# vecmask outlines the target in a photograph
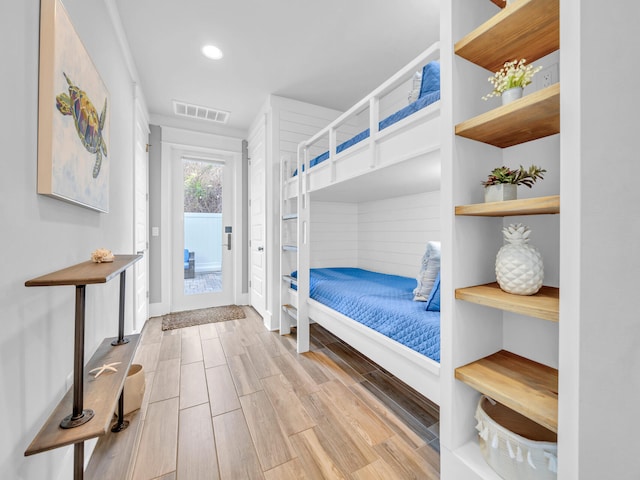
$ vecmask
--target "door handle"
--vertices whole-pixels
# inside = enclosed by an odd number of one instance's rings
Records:
[[[137,255],[144,255],[145,251],[144,253],[144,250],[139,250],[141,251],[137,251]]]
[[[256,249],[260,252],[264,250],[264,247],[260,246]]]

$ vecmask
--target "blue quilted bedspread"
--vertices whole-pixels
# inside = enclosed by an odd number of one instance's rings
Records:
[[[426,94],[407,106],[391,115],[379,122],[379,130],[381,131],[433,103],[440,100],[440,91],[430,93]],[[366,129],[348,140],[340,144],[336,148],[336,154],[340,153],[350,147],[362,141],[370,136],[370,129]],[[329,151],[312,158],[309,163],[310,167],[314,166],[321,163],[329,158]],[[297,169],[293,172],[293,176],[297,176]]]
[[[413,290],[416,285],[416,279],[378,273],[355,268],[324,268],[310,270],[310,298],[315,300],[420,353],[438,362],[440,361],[440,312],[426,311],[425,303],[413,301]],[[293,272],[292,276],[296,277],[298,272]]]

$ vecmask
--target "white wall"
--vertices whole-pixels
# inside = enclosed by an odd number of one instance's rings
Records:
[[[66,447],[26,458],[22,454],[66,390],[65,380],[72,371],[74,304],[74,287],[49,287],[25,288],[24,281],[89,259],[91,251],[104,246],[118,253],[133,253],[133,90],[131,78],[122,57],[104,2],[64,1],[74,24],[110,93],[111,139],[109,152],[110,170],[110,207],[107,215],[36,194],[37,149],[39,2],[35,0],[3,3],[0,18],[0,42],[2,50],[3,73],[0,77],[0,86],[5,95],[0,113],[0,141],[3,151],[0,161],[0,191],[4,200],[0,203],[0,249],[3,253],[0,281],[0,310],[3,322],[0,338],[0,408],[4,414],[3,431],[0,437],[0,469],[3,478],[34,480],[72,478],[72,447]],[[86,354],[90,356],[104,337],[117,335],[118,301],[118,280],[103,285],[87,287]],[[133,292],[129,281],[127,285],[127,331],[131,330]]]
[[[422,257],[426,249],[427,242],[431,240],[440,240],[440,191],[419,194],[363,203],[359,204],[358,213],[358,267],[365,269],[385,273],[412,277],[416,277],[419,272]]]
[[[416,278],[419,271],[422,257],[425,251],[427,242],[431,240],[440,240],[440,193],[438,191],[360,203],[325,202],[313,201],[311,209],[311,268],[334,267],[355,267],[378,272]]]
[[[310,236],[311,242],[311,268],[336,267],[351,267],[356,266],[358,254],[358,204],[350,203],[324,202],[313,202],[311,210]]]
[[[635,173],[638,165],[637,129],[640,92],[625,81],[616,82],[616,71],[624,72],[624,78],[636,78],[640,72],[637,61],[639,49],[635,34],[640,13],[640,3],[630,0],[616,1],[615,8],[598,2],[560,1],[562,58],[561,85],[571,85],[561,91],[561,115],[562,199],[561,230],[562,270],[560,314],[559,478],[587,480],[607,478],[635,480],[640,476],[638,401],[640,397],[638,288],[640,220],[640,191]]]

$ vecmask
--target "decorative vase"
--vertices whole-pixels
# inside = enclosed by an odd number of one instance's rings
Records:
[[[502,101],[502,105],[505,105],[515,100],[522,98],[523,94],[523,87],[515,87],[504,91],[501,95]]]
[[[543,283],[544,271],[542,257],[536,248],[528,244],[531,231],[528,227],[522,224],[512,224],[502,229],[506,244],[500,248],[496,258],[495,269],[497,281],[501,289],[509,293],[520,295],[533,295],[539,291]]]
[[[513,184],[506,184],[502,183],[504,184],[499,184],[486,186],[484,191],[485,197],[485,202],[496,202],[500,201],[513,200],[517,199],[517,185]]]

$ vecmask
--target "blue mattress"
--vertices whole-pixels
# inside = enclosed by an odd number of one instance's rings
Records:
[[[379,122],[379,132],[418,111],[435,102],[440,100],[440,90],[423,95],[417,100]],[[336,155],[350,147],[364,140],[370,136],[370,129],[368,128],[348,140],[340,144],[336,148]],[[310,168],[321,163],[329,158],[329,151],[315,157],[309,161]],[[297,169],[293,172],[293,176],[297,176]]]
[[[440,361],[440,312],[426,311],[424,302],[413,302],[413,291],[417,281],[413,278],[383,274],[355,268],[324,268],[310,270],[310,298],[319,302],[400,343],[438,362]],[[292,276],[297,277],[297,272],[293,272]]]

